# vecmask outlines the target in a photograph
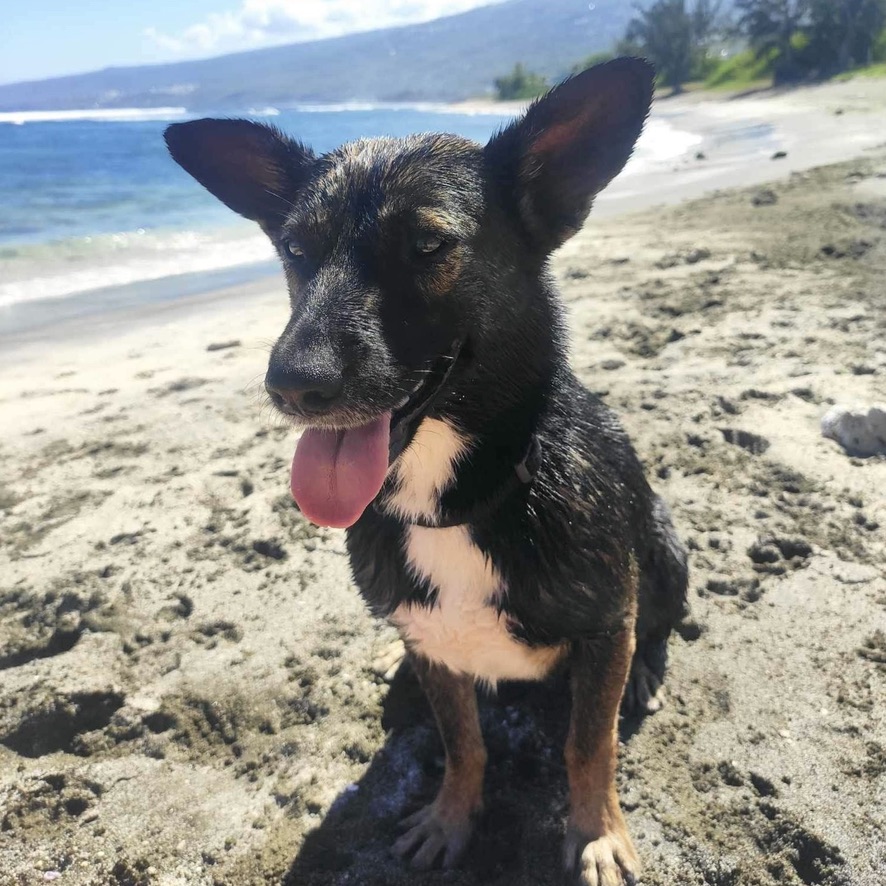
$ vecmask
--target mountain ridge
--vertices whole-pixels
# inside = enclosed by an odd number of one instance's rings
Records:
[[[356,101],[385,102],[455,101],[491,93],[494,78],[509,71],[517,61],[552,79],[559,79],[577,62],[595,52],[607,49],[622,35],[634,8],[621,0],[508,0],[435,20],[306,42],[242,51],[206,59],[135,66],[116,66],[86,73],[0,85],[0,111],[58,110],[81,108],[157,107],[174,104],[191,110],[244,108],[249,106]]]

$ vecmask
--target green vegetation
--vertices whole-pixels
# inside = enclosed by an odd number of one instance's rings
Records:
[[[802,26],[808,13],[809,0],[737,0],[736,5],[738,16],[737,29],[747,41],[758,57],[772,59],[774,82],[785,79],[797,79],[794,43],[792,39]]]
[[[835,79],[843,81],[852,79],[855,77],[866,77],[876,78],[886,77],[886,62],[880,62],[865,66],[859,67],[843,73],[839,74]]]
[[[685,0],[658,0],[646,9],[638,8],[636,16],[630,22],[623,41],[617,46],[620,54],[641,55],[651,60],[656,67],[661,84],[671,87],[674,93],[680,92],[688,81],[705,76],[712,69],[709,54],[710,45],[717,31],[720,5],[716,0],[697,0],[688,7]]]
[[[772,51],[764,56],[759,56],[751,50],[745,50],[721,61],[709,75],[703,81],[705,87],[713,89],[724,88],[748,88],[754,85],[771,79],[778,51]]]
[[[548,89],[548,81],[543,77],[525,69],[521,63],[517,63],[510,74],[494,79],[497,100],[523,100],[535,98]]]
[[[773,79],[776,84],[787,82],[828,77],[876,62],[875,54],[886,41],[886,0],[736,0],[737,29],[760,58],[775,52]]]
[[[764,85],[858,76],[871,77],[886,75],[886,0],[734,0],[732,20],[723,14],[724,0],[659,0],[637,8],[623,36],[610,52],[597,52],[572,67],[572,75],[621,54],[647,57],[656,65],[658,83],[678,94],[689,82],[713,89],[745,89]],[[518,64],[512,73],[495,81],[499,98],[533,98],[546,88],[545,80]]]

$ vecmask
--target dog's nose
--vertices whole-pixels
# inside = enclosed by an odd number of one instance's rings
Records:
[[[287,368],[271,366],[266,376],[265,386],[272,401],[279,409],[290,414],[311,416],[321,414],[329,410],[342,393],[344,385],[342,376],[328,368],[307,367]]]

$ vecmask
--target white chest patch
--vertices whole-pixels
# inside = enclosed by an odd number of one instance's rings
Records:
[[[467,526],[432,528],[413,526],[408,530],[405,553],[409,567],[438,592],[434,607],[400,606],[390,617],[410,646],[431,660],[444,664],[452,671],[473,675],[477,680],[493,684],[502,679],[538,680],[546,675],[564,651],[558,647],[530,647],[515,640],[507,628],[506,617],[499,614],[495,604],[506,591],[501,578],[481,550],[473,543]],[[457,461],[470,450],[470,440],[457,432],[446,422],[427,418],[420,426],[413,441],[397,462],[398,492],[385,504],[408,520],[436,518],[440,495],[453,481]]]
[[[386,508],[406,520],[433,519],[437,513],[440,495],[453,481],[456,464],[470,449],[470,439],[458,433],[448,422],[437,419],[425,419],[420,424],[409,446],[402,454],[392,469],[399,482],[398,491],[385,502]]]
[[[506,617],[498,613],[495,603],[504,590],[500,577],[482,552],[472,543],[467,527],[429,528],[415,526],[409,530],[406,553],[409,564],[416,574],[428,580],[437,591],[436,604],[432,608],[402,605],[392,614],[392,620],[408,643],[418,652],[432,660],[446,665],[450,670],[472,675],[478,680],[492,684],[503,679],[537,680],[544,677],[560,657],[562,650],[555,647],[530,647],[515,640],[507,629]]]

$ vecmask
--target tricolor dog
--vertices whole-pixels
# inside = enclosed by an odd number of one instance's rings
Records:
[[[345,528],[355,582],[373,612],[397,625],[434,711],[446,751],[446,773],[435,802],[408,819],[394,850],[420,868],[457,863],[481,806],[486,754],[478,720],[476,683],[544,679],[557,667],[569,668],[573,703],[565,753],[570,793],[564,865],[582,885],[633,883],[639,861],[623,819],[614,783],[619,705],[654,709],[670,631],[683,612],[687,581],[686,555],[673,530],[668,509],[649,487],[635,452],[615,416],[579,382],[568,365],[563,313],[549,268],[550,254],[581,227],[596,196],[626,164],[649,111],[654,73],[641,59],[618,59],[578,74],[556,87],[483,146],[457,136],[440,134],[355,141],[321,156],[275,129],[245,120],[206,119],[169,126],[165,137],[174,159],[232,210],[257,222],[277,247],[289,286],[291,315],[270,356],[265,385],[274,404],[303,430],[292,464],[291,490],[305,516],[321,525]]]

